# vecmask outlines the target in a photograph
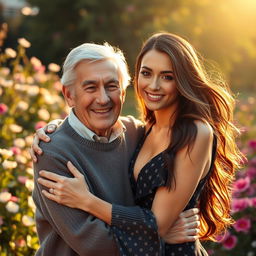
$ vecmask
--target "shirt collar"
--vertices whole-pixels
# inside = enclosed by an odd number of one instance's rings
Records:
[[[111,134],[109,140],[107,139],[109,138],[99,136],[83,124],[77,117],[74,113],[73,109],[71,109],[71,110],[68,117],[68,121],[71,127],[82,137],[87,139],[91,141],[94,141],[102,143],[109,143],[113,141],[118,137],[125,132],[126,128],[119,118],[112,128]]]

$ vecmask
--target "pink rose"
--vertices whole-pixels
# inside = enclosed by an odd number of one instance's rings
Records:
[[[28,178],[29,177],[23,176],[18,176],[18,181],[23,184],[25,184]]]
[[[234,192],[243,192],[247,190],[249,188],[250,184],[250,179],[247,175],[247,177],[238,179],[238,180],[234,182],[233,186]]]
[[[11,196],[10,200],[8,201],[17,202],[19,201],[19,198],[15,196]]]
[[[256,150],[256,140],[250,140],[249,143],[248,143],[250,148],[254,150]]]
[[[233,235],[231,235],[227,237],[223,243],[223,247],[228,250],[230,250],[234,248],[236,246],[237,242],[237,237]]]
[[[256,168],[256,157],[255,157],[249,161],[250,166],[255,166]]]
[[[241,218],[240,219],[239,218],[233,226],[234,228],[237,232],[242,232],[247,233],[251,227],[251,220],[247,218]]]
[[[21,149],[15,146],[10,149],[13,153],[15,155],[20,155],[21,153]]]
[[[0,115],[3,114],[5,114],[8,110],[8,106],[6,104],[2,103],[0,103]]]
[[[214,255],[214,250],[212,249],[208,249],[210,250],[207,250],[208,255]]]
[[[36,130],[42,128],[47,125],[47,123],[43,121],[40,121],[36,123],[35,128]]]
[[[245,209],[249,206],[249,202],[248,198],[233,198],[232,201],[232,211],[233,213],[241,211]]]
[[[246,174],[249,178],[253,179],[256,178],[256,168],[254,167],[249,167],[247,170]]]
[[[226,240],[230,235],[230,232],[227,230],[226,232],[218,235],[216,237],[217,242],[222,242]]]
[[[251,185],[248,189],[246,193],[247,196],[254,196],[256,191],[256,184],[251,184]]]
[[[25,247],[26,245],[26,241],[24,239],[20,239],[16,241],[15,240],[15,245],[18,247]]]
[[[256,209],[256,197],[252,198],[250,198],[250,205],[251,207],[255,207]]]

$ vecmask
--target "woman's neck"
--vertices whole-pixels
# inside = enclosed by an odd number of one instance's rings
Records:
[[[171,129],[175,121],[177,112],[175,107],[171,109],[168,109],[164,110],[154,111],[155,118],[155,122],[154,126],[156,130],[167,129]]]

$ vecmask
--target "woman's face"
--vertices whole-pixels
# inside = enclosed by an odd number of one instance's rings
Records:
[[[145,105],[148,109],[152,111],[169,110],[176,108],[177,104],[178,94],[171,61],[169,56],[165,53],[152,49],[145,54],[142,59],[138,79],[138,92],[144,101]]]

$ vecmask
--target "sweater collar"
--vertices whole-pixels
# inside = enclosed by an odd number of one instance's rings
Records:
[[[73,110],[72,108],[71,110],[68,117],[68,121],[71,127],[82,137],[88,139],[86,140],[94,141],[102,143],[110,143],[113,141],[125,132],[126,129],[123,123],[118,119],[117,121],[112,128],[111,134],[109,140],[107,139],[109,138],[99,136],[87,127],[78,119]]]

